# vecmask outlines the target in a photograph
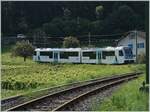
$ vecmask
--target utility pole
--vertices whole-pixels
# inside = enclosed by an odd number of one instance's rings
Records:
[[[91,44],[91,36],[90,31],[88,37],[89,35],[89,47]]]
[[[149,2],[145,2],[145,19],[146,33],[146,84],[149,84],[149,58],[150,60],[149,55]]]
[[[34,34],[33,37],[33,45],[36,46],[36,34]]]
[[[138,48],[137,43],[137,31],[135,29],[135,33],[136,45],[136,62],[137,64],[138,54],[138,50],[137,46]]]

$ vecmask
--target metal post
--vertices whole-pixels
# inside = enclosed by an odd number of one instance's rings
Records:
[[[36,46],[36,35],[34,33],[33,38],[33,45]]]

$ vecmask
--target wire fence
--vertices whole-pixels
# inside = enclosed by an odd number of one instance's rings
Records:
[[[54,36],[48,37],[49,36],[41,37],[30,37],[22,38],[18,38],[15,36],[11,36],[7,37],[3,37],[1,38],[1,42],[2,46],[8,46],[14,44],[18,41],[27,40],[35,46],[38,47],[62,47],[63,41],[65,37],[61,36],[55,37]],[[91,45],[96,47],[111,46],[116,46],[119,39],[123,36],[124,36],[130,32],[125,32],[123,33],[114,34],[104,35],[89,35],[91,34],[85,35],[81,35],[75,36],[80,42],[80,46],[87,46]]]

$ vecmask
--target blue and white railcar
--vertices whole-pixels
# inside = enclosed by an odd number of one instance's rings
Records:
[[[39,49],[35,49],[35,52],[33,58],[34,61],[45,62],[52,62],[67,63],[80,63],[80,53],[81,49],[79,48],[68,48],[70,49],[64,48],[37,48]]]
[[[97,58],[96,54],[97,56],[97,49],[95,48],[84,48],[86,49],[82,49],[81,52],[81,62],[84,63],[98,63]]]
[[[81,48],[68,48],[70,49],[64,48],[66,49],[62,48],[59,50],[58,49],[58,53],[57,51],[59,57],[57,62],[64,63],[80,63],[80,57],[81,53],[80,55]],[[56,60],[57,58],[56,56],[56,59],[54,55],[54,57]]]
[[[102,48],[101,51],[101,57],[102,55],[101,59],[101,63],[108,64],[120,64],[132,62],[136,61],[134,60],[131,48],[124,46],[120,46],[122,47],[112,47]]]
[[[102,48],[101,51],[101,63],[106,64],[118,64],[123,63],[123,60],[119,59],[124,57],[120,57],[118,54],[118,50],[121,50],[121,48],[109,47],[105,48]]]
[[[33,60],[41,62],[50,62],[67,63],[90,63],[101,64],[99,63],[106,64],[121,64],[125,63],[134,62],[135,61],[133,56],[131,48],[125,46],[121,46],[119,47],[115,47],[97,48],[83,48],[85,49],[77,48],[39,48],[35,50],[35,53],[33,57]]]

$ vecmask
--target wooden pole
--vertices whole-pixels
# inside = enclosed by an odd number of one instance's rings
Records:
[[[135,29],[135,33],[136,45],[136,63],[139,63],[137,62],[138,56],[138,50],[137,46],[138,48],[137,43],[137,31]]]

